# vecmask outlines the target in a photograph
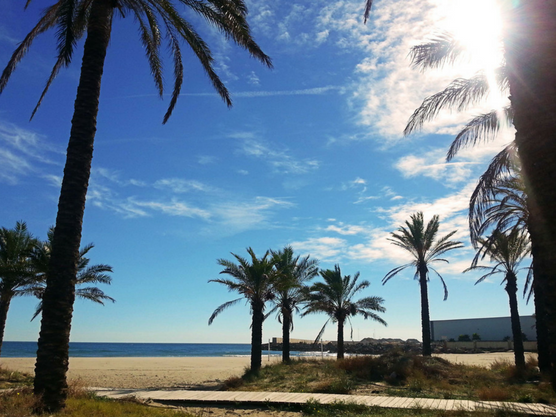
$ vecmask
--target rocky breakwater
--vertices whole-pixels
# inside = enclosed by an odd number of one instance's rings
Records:
[[[404,352],[421,353],[421,343],[415,339],[401,340],[403,339],[380,339],[366,338],[358,342],[350,341],[344,342],[344,351],[348,354],[369,354],[378,355],[383,354],[393,349],[403,350]],[[309,352],[321,352],[321,342],[316,344],[312,343],[290,343],[290,351]],[[322,342],[322,351],[332,353],[337,353],[337,342]],[[282,343],[271,343],[271,351],[282,351]]]

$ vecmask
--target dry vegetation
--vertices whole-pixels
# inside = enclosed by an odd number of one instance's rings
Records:
[[[280,364],[269,365],[263,368],[258,376],[247,373],[241,378],[231,378],[225,382],[224,389],[234,390],[302,392],[351,394],[372,394],[451,399],[488,400],[525,402],[556,403],[556,396],[552,390],[549,383],[542,381],[534,360],[528,362],[526,375],[518,376],[514,366],[508,362],[496,362],[489,368],[457,364],[453,364],[441,358],[427,358],[397,351],[393,351],[379,357],[364,356],[348,358],[341,361],[323,360],[294,360],[290,365]]]

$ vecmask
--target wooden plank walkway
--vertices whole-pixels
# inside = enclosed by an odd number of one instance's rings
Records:
[[[459,400],[399,397],[304,393],[267,392],[227,391],[199,391],[177,390],[146,390],[90,388],[91,391],[100,396],[118,399],[129,397],[133,397],[143,400],[184,402],[210,404],[231,404],[236,406],[240,403],[248,405],[302,405],[309,401],[315,401],[325,405],[337,402],[351,403],[388,408],[407,409],[431,409],[471,411],[492,410],[504,410],[533,415],[556,416],[556,406],[541,404],[512,403],[508,402]]]

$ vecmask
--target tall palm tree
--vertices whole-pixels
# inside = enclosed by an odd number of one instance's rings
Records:
[[[521,326],[519,317],[517,297],[517,275],[519,271],[519,266],[522,260],[529,255],[530,251],[528,235],[521,230],[514,228],[507,234],[496,229],[488,239],[479,239],[480,246],[474,258],[470,267],[463,272],[479,269],[488,272],[479,278],[476,283],[477,284],[496,274],[504,274],[502,282],[506,284],[505,289],[508,295],[510,308],[512,332],[514,344],[514,352],[516,368],[522,372],[525,368],[525,360]],[[479,260],[484,260],[485,257],[489,257],[491,262],[495,262],[495,266],[484,266],[478,265]]]
[[[112,267],[108,265],[104,264],[89,265],[90,259],[86,256],[90,250],[95,246],[91,243],[81,249],[79,255],[79,261],[77,271],[75,296],[80,298],[98,303],[104,305],[105,301],[115,302],[115,299],[109,296],[97,287],[92,286],[82,287],[83,285],[106,284],[110,286],[112,279],[108,273],[113,272]],[[34,283],[27,288],[27,293],[36,296],[40,300],[33,316],[31,320],[34,320],[38,315],[42,313],[42,300],[46,286],[46,282],[52,248],[52,244],[54,229],[53,227],[48,230],[46,241],[38,243],[31,257],[32,266],[35,277]]]
[[[5,328],[8,312],[12,298],[16,296],[24,295],[33,284],[34,280],[34,275],[30,260],[32,253],[37,241],[28,230],[25,222],[16,222],[14,229],[9,229],[2,227],[0,230],[0,351],[2,346]]]
[[[307,306],[303,314],[326,313],[329,317],[317,336],[316,341],[320,339],[329,321],[337,324],[337,359],[344,359],[344,330],[345,320],[349,321],[351,316],[362,315],[365,319],[369,318],[386,326],[387,324],[376,312],[382,313],[387,310],[382,306],[384,300],[380,297],[373,296],[361,298],[355,302],[354,298],[356,294],[370,286],[370,282],[366,280],[358,282],[360,275],[358,271],[352,279],[349,275],[342,277],[339,265],[335,265],[334,270],[321,270],[320,275],[325,281],[315,283],[309,288],[307,296]]]
[[[271,67],[271,61],[253,40],[246,20],[247,10],[242,0],[201,0],[193,2],[185,0],[59,0],[44,12],[38,23],[18,46],[0,77],[0,94],[14,70],[37,36],[51,29],[56,29],[58,40],[58,56],[50,77],[37,106],[61,68],[70,64],[76,43],[86,35],[84,46],[80,79],[75,102],[66,162],[58,206],[51,261],[43,303],[43,311],[35,371],[34,392],[41,402],[38,407],[50,412],[64,408],[67,395],[67,380],[69,336],[75,291],[74,285],[76,276],[85,203],[91,166],[102,75],[115,14],[134,17],[139,26],[140,39],[145,49],[157,90],[163,93],[161,46],[164,32],[173,61],[174,85],[172,96],[163,123],[169,118],[179,96],[183,79],[183,70],[181,42],[187,44],[200,61],[215,89],[229,107],[231,103],[228,91],[213,69],[213,58],[208,47],[189,22],[185,20],[177,6],[187,7],[266,65]]]
[[[510,99],[514,115],[514,125],[516,129],[515,141],[518,147],[527,194],[527,203],[529,211],[529,229],[534,266],[543,272],[535,277],[537,288],[548,299],[545,304],[552,368],[552,386],[556,391],[556,280],[554,276],[556,269],[556,191],[553,180],[556,176],[556,141],[554,137],[556,130],[556,75],[554,68],[556,61],[556,3],[542,0],[530,0],[514,3],[515,7],[510,11],[504,34],[505,58],[510,89]]]
[[[556,302],[556,280],[553,275],[556,270],[556,189],[553,185],[553,180],[556,176],[556,141],[554,137],[556,129],[556,73],[553,69],[556,63],[556,2],[541,0],[507,2],[509,7],[503,37],[506,67],[505,72],[508,81],[513,122],[516,132],[515,141],[519,151],[528,198],[528,206],[530,215],[529,228],[534,265],[540,273],[537,280],[537,288],[548,298],[545,307],[547,320],[552,368],[552,386],[556,391]],[[369,15],[374,0],[366,0],[365,20]]]
[[[245,298],[250,305],[252,317],[251,332],[251,372],[259,373],[262,362],[262,333],[264,317],[265,303],[273,298],[272,280],[274,272],[274,266],[268,250],[261,258],[257,258],[252,248],[246,248],[251,260],[232,253],[237,262],[221,259],[216,262],[224,268],[220,273],[230,275],[233,279],[219,278],[208,281],[225,285],[229,291],[234,291],[239,293],[241,297],[218,306],[208,320],[209,326],[221,312]]]
[[[318,274],[318,260],[310,259],[309,255],[303,258],[299,256],[294,256],[294,251],[289,245],[283,249],[275,252],[271,250],[271,255],[276,271],[273,285],[275,294],[273,301],[276,307],[268,314],[278,310],[278,317],[282,325],[282,362],[290,362],[290,331],[293,330],[293,312],[299,312],[299,305],[304,301],[304,289],[307,283]]]
[[[441,280],[444,290],[444,301],[449,296],[446,284],[443,278],[430,264],[437,262],[449,262],[440,256],[451,250],[463,247],[462,242],[449,240],[457,231],[452,231],[443,237],[437,238],[439,226],[439,216],[435,214],[425,227],[424,217],[421,211],[410,216],[410,221],[405,221],[406,227],[400,226],[396,232],[392,232],[390,240],[393,244],[402,248],[410,253],[413,259],[411,262],[397,267],[388,272],[382,281],[383,285],[399,273],[409,267],[415,267],[414,279],[419,280],[421,299],[422,345],[422,356],[431,356],[431,338],[428,293],[429,270],[435,272]]]

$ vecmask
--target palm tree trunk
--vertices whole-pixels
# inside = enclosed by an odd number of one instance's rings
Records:
[[[337,339],[337,359],[343,359],[344,357],[344,321],[345,320],[342,319],[338,320]]]
[[[262,364],[262,331],[264,316],[263,312],[264,304],[261,300],[252,300],[252,328],[251,351],[251,372],[256,374],[260,371]]]
[[[550,355],[546,317],[546,299],[538,284],[543,279],[537,279],[537,277],[541,275],[542,271],[539,271],[534,261],[532,265],[534,278],[533,281],[533,287],[535,311],[536,328],[537,342],[538,362],[539,369],[542,374],[549,375],[551,368]]]
[[[421,308],[422,334],[422,356],[431,356],[432,351],[431,346],[430,316],[429,311],[428,292],[426,270],[420,267],[420,278]]]
[[[282,362],[286,363],[290,362],[290,336],[291,320],[291,316],[292,312],[286,306],[282,313],[282,344],[283,342],[282,351]]]
[[[556,188],[554,184],[556,177],[556,70],[556,2],[547,0],[526,0],[512,11],[511,18],[507,25],[504,39],[507,66],[517,143],[527,190],[530,232],[534,262],[544,272],[539,278],[539,288],[546,297],[546,317],[549,339],[549,346],[552,369],[552,387],[556,390],[556,316]]]
[[[515,275],[509,272],[506,276],[506,292],[508,293],[510,310],[514,352],[515,362],[518,373],[522,373],[525,369],[525,362],[523,341],[522,332],[518,309],[518,305],[516,293],[517,293],[517,279]]]
[[[0,354],[3,342],[5,327],[7,319],[8,312],[10,304],[13,294],[8,292],[3,292],[0,296]]]
[[[92,5],[88,25],[80,78],[75,104],[67,156],[59,202],[46,290],[43,299],[43,311],[35,371],[34,393],[41,400],[37,408],[44,411],[54,412],[64,407],[67,396],[67,380],[69,339],[75,292],[75,284],[84,210],[92,159],[101,82],[106,52],[110,38],[111,22],[114,4],[113,0],[95,0]]]

